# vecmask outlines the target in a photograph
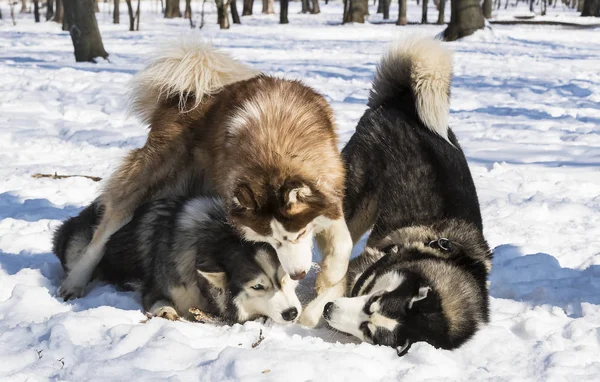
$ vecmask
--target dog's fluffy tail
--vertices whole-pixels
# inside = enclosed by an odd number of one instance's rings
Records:
[[[448,141],[448,126],[450,91],[452,72],[452,58],[450,52],[442,46],[441,42],[433,39],[410,39],[394,46],[386,53],[379,64],[370,95],[369,106],[373,109],[400,94],[410,91],[413,95],[417,114],[424,125]]]
[[[173,99],[177,100],[182,111],[188,111],[198,106],[204,97],[216,93],[227,85],[254,77],[261,73],[256,70],[234,59],[227,54],[196,38],[182,38],[179,42],[163,47],[157,51],[149,65],[134,77],[131,88],[131,113],[141,118],[144,122],[148,122],[162,100]],[[194,101],[191,107],[187,102],[192,100]]]
[[[92,239],[94,231],[102,216],[103,212],[103,208],[96,200],[83,210],[76,216],[70,218],[63,223],[54,233],[52,243],[52,248],[53,252],[59,259],[65,271],[69,271],[71,267],[85,249]]]

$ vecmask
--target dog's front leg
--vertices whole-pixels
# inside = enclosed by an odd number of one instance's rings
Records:
[[[343,216],[338,219],[333,221],[327,228],[316,236],[317,242],[322,255],[321,272],[317,275],[316,284],[316,290],[319,295],[326,290],[339,283],[343,278],[347,271],[353,244],[351,236]]]
[[[340,282],[323,291],[312,301],[305,307],[298,321],[299,324],[312,328],[318,326],[322,318],[323,311],[326,304],[339,298],[344,297],[346,290],[346,279],[344,276]]]

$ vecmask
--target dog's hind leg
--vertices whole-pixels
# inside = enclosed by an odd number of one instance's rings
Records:
[[[107,208],[105,214],[107,218],[103,218],[95,232],[92,240],[74,264],[70,265],[70,269],[65,280],[62,284],[59,290],[59,294],[65,301],[74,298],[80,297],[83,293],[85,287],[90,280],[94,271],[101,260],[103,255],[104,246],[110,237],[115,232],[129,221],[130,216],[125,216],[120,212],[111,211]]]
[[[153,126],[144,147],[132,151],[123,162],[120,167],[110,178],[100,200],[105,207],[105,212],[96,230],[90,243],[74,265],[59,290],[59,294],[65,300],[81,296],[95,269],[103,257],[104,247],[111,235],[128,223],[137,207],[144,202],[151,200],[156,193],[170,186],[169,180],[176,180],[180,172],[190,165],[190,159],[185,144],[186,139],[184,126],[175,123],[163,124],[158,123],[158,127]]]

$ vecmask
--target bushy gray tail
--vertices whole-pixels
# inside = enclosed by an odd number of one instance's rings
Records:
[[[394,45],[383,57],[378,67],[370,95],[368,107],[375,108],[396,95],[410,89],[414,95],[416,111],[423,124],[432,131],[448,141],[448,127],[450,92],[452,73],[452,60],[451,53],[443,47],[440,41],[432,39],[410,39]]]

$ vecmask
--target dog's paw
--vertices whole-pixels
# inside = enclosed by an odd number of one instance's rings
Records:
[[[315,300],[309,304],[303,311],[300,316],[297,322],[301,325],[306,327],[313,328],[317,327],[320,323],[322,318],[323,308],[323,304],[319,301]]]
[[[57,292],[60,297],[65,301],[81,297],[84,293],[85,287],[87,283],[85,280],[81,280],[70,276],[68,276],[64,281],[59,288]]]
[[[176,321],[180,319],[180,318],[176,311],[173,307],[169,306],[166,306],[159,308],[154,314],[155,317],[158,317],[166,319],[173,321]]]

